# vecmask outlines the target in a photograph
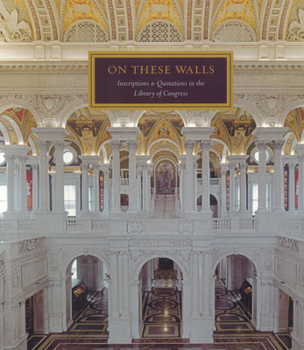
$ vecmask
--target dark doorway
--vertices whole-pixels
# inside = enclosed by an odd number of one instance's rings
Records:
[[[173,269],[173,261],[171,259],[165,258],[159,258],[159,268],[160,270],[164,269],[169,270],[169,269]]]

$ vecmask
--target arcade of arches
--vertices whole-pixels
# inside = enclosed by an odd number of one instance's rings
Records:
[[[0,350],[91,349],[109,348],[113,350],[154,347],[168,350],[180,348],[195,349],[304,350],[304,24],[304,0],[0,0]],[[106,52],[231,51],[234,57],[233,90],[233,108],[229,110],[181,110],[177,108],[161,110],[101,110],[90,110],[88,100],[88,51]]]

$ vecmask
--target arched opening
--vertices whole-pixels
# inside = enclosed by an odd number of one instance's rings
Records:
[[[218,202],[216,198],[216,197],[211,194],[210,195],[210,208],[212,212],[212,218],[218,218]],[[202,202],[202,195],[199,195],[197,199],[197,211],[199,212],[201,210]]]
[[[181,337],[182,331],[182,285],[183,275],[181,269],[172,259],[164,258],[154,258],[145,263],[139,273],[139,331],[143,338],[177,338]]]
[[[82,255],[72,261],[67,268],[66,275],[66,316],[67,330],[71,327],[73,331],[78,331],[85,330],[89,332],[98,330],[99,334],[103,337],[108,337],[108,270],[106,264],[96,257],[91,255]]]
[[[121,197],[121,209],[124,213],[125,212],[128,210],[129,206],[129,195],[127,194],[121,194],[120,199]]]
[[[222,259],[217,265],[215,269],[215,327],[216,331],[222,332],[242,330],[242,332],[252,331],[256,328],[257,322],[257,289],[256,270],[254,265],[251,260],[244,256],[233,254]]]

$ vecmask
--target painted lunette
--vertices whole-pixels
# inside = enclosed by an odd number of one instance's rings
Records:
[[[89,109],[118,110],[122,109],[143,110],[148,109],[152,110],[159,109],[233,109],[233,52],[170,52],[166,53],[156,52],[89,52]],[[137,102],[140,98],[144,102]],[[207,80],[206,88],[203,87]],[[169,90],[173,88],[177,91]]]

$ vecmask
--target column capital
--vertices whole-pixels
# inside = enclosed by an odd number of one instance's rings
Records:
[[[272,141],[271,144],[274,150],[277,151],[282,151],[283,145],[284,147],[285,141],[283,140],[274,140],[276,141]]]
[[[266,151],[267,147],[268,147],[269,141],[262,140],[258,140],[257,142],[256,140],[256,147],[257,147],[259,151]]]
[[[247,164],[245,163],[240,163],[240,168],[241,172],[245,172],[247,168]]]
[[[28,157],[24,155],[17,155],[17,160],[18,158],[19,163],[21,163],[25,164],[28,159]]]
[[[110,143],[113,151],[120,151],[121,147],[121,141],[114,140],[110,140]]]
[[[130,141],[126,141],[126,143],[128,147],[129,151],[136,151],[138,145],[138,141],[136,140],[128,140]]]
[[[5,153],[5,158],[7,163],[13,163],[16,158],[16,156],[14,155],[6,155]]]
[[[193,151],[194,145],[195,145],[195,141],[187,140],[184,141],[184,146],[187,152],[188,151]]]
[[[39,151],[40,154],[40,151],[47,152],[50,147],[52,143],[50,141],[40,140],[35,142],[38,147]]]
[[[209,150],[211,146],[212,142],[212,140],[201,140],[200,143],[201,149],[204,150]]]

